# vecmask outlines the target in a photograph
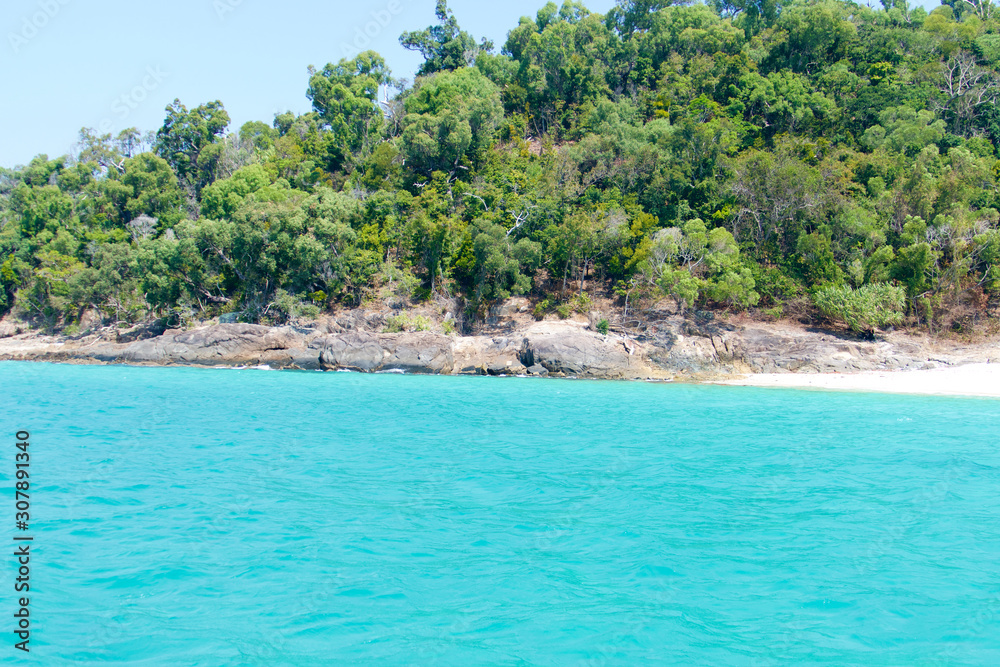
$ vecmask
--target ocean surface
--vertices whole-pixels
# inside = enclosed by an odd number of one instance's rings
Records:
[[[14,650],[14,556],[3,559],[0,604],[0,660],[5,664],[278,665],[374,664],[383,665],[998,665],[1000,656],[1000,400],[592,381],[73,365],[0,362],[4,540],[31,534],[30,655]],[[30,530],[16,531],[14,523],[14,440],[17,430],[30,430]]]

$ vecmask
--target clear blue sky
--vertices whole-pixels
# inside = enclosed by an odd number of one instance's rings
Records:
[[[0,22],[0,67],[3,85],[0,107],[0,166],[22,165],[41,152],[53,157],[71,152],[81,127],[103,127],[114,133],[132,125],[144,131],[157,129],[163,122],[165,106],[177,97],[190,108],[207,101],[221,99],[232,119],[231,131],[250,120],[272,121],[274,113],[289,110],[302,113],[311,109],[305,96],[308,65],[322,66],[340,59],[347,49],[354,48],[366,29],[373,35],[367,47],[381,52],[397,77],[412,78],[421,57],[400,47],[397,39],[402,31],[420,29],[434,23],[434,0],[290,0],[280,3],[257,0],[3,0]],[[449,3],[464,30],[493,39],[499,48],[521,15],[533,15],[545,0],[507,0],[503,2],[453,0]],[[594,12],[607,13],[615,0],[591,0],[585,4]]]

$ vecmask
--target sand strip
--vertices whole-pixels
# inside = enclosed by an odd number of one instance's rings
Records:
[[[925,370],[897,371],[871,371],[856,373],[798,373],[758,374],[739,379],[722,381],[716,384],[763,387],[805,388],[911,394],[995,397],[1000,398],[1000,363],[979,363]]]

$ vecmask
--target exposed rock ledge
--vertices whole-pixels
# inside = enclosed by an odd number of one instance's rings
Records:
[[[949,344],[896,333],[880,341],[864,341],[795,326],[753,323],[742,326],[674,317],[662,321],[639,338],[614,333],[604,336],[588,328],[586,323],[570,321],[537,322],[498,336],[447,336],[435,333],[376,333],[362,326],[348,329],[331,322],[318,322],[310,327],[273,327],[245,324],[219,324],[185,331],[169,329],[158,336],[122,343],[99,334],[73,339],[22,332],[0,332],[0,360],[34,360],[155,365],[240,366],[325,370],[346,369],[368,372],[391,371],[438,374],[545,375],[621,379],[712,379],[756,372],[847,372],[882,369],[924,368],[985,361],[1000,357],[996,342],[971,345]]]

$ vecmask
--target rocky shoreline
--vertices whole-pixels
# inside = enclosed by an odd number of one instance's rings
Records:
[[[335,370],[445,374],[516,375],[599,378],[709,381],[761,373],[851,373],[876,370],[912,370],[986,362],[1000,358],[1000,347],[994,339],[968,344],[895,332],[871,341],[796,325],[754,322],[736,324],[705,318],[666,317],[640,334],[612,332],[604,336],[586,321],[511,322],[491,334],[463,336],[429,332],[381,333],[361,315],[280,327],[245,324],[211,324],[187,330],[117,332],[108,328],[85,336],[64,337],[0,327],[0,360],[203,366],[267,366],[278,369]]]

